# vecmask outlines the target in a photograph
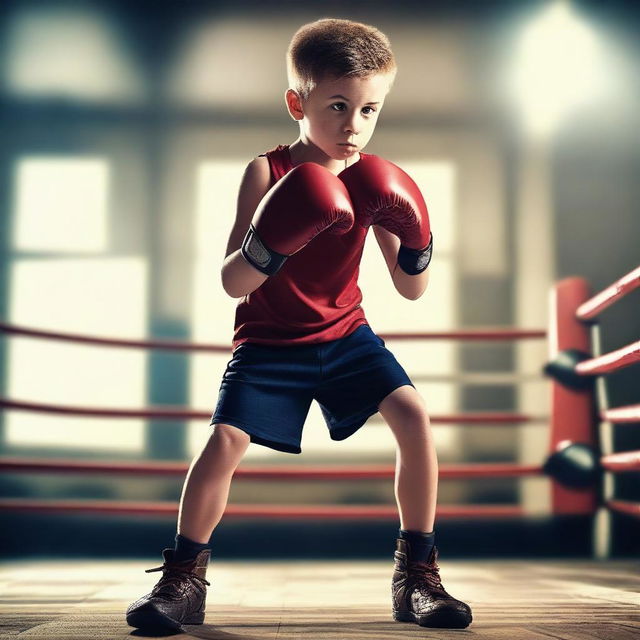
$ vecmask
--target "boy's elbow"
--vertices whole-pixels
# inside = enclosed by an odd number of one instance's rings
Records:
[[[424,291],[425,290],[419,291],[404,291],[398,290],[399,293],[406,299],[413,301],[417,300],[423,295]]]
[[[233,291],[228,288],[225,284],[224,279],[222,285],[225,292],[228,296],[235,299],[236,298],[241,297],[238,295]]]
[[[414,301],[417,300],[423,296],[428,286],[428,281],[421,283],[421,285],[417,290],[413,291],[409,298],[409,299]]]
[[[425,284],[416,290],[412,291],[411,292],[407,297],[408,299],[413,301],[417,300],[422,297],[425,292],[427,288],[428,283],[423,283]]]
[[[232,298],[236,299],[244,296],[247,292],[239,291],[236,285],[234,288],[234,279],[227,276],[223,267],[221,274],[221,280],[222,286],[225,292]]]
[[[237,255],[239,251],[232,253],[225,258],[220,274],[222,287],[227,294],[228,295],[233,298],[240,298],[246,293],[241,291],[239,285],[241,282],[237,275]]]
[[[406,299],[414,301],[419,299],[424,293],[427,288],[429,281],[429,271],[428,269],[417,275],[408,275],[396,266],[393,276],[393,280],[396,290]]]
[[[233,298],[239,297],[234,289],[233,284],[232,278],[229,277],[229,271],[227,267],[227,262],[225,261],[221,270],[220,276],[222,287],[226,294]]]
[[[240,298],[256,290],[268,277],[256,269],[245,260],[240,251],[238,251],[227,257],[223,266],[221,275],[223,288],[228,295],[233,298]]]

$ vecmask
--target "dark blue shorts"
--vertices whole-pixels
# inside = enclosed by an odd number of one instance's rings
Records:
[[[304,345],[277,347],[248,342],[240,344],[234,351],[223,376],[218,399],[210,424],[223,423],[237,427],[249,434],[252,442],[285,452],[300,453],[302,431],[312,400],[319,403],[332,440],[343,440],[353,434],[378,410],[378,406],[387,395],[400,386],[413,384],[404,369],[369,325],[363,324],[346,337],[326,342]]]

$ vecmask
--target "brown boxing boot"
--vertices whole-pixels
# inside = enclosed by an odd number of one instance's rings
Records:
[[[177,562],[173,561],[174,549],[163,549],[164,564],[159,567],[146,570],[147,573],[163,570],[163,575],[150,593],[131,604],[128,608],[126,614],[127,623],[133,627],[149,629],[166,629],[179,630],[182,624],[202,624],[205,616],[206,588],[210,583],[205,579],[210,555],[210,549],[201,550],[195,558]]]
[[[466,604],[450,596],[444,589],[439,574],[439,568],[436,562],[438,555],[435,545],[427,562],[412,561],[410,544],[405,540],[398,537],[396,550],[394,555],[395,569],[392,581],[393,618],[397,621],[413,622],[423,627],[454,628],[465,628],[472,622],[471,608]]]

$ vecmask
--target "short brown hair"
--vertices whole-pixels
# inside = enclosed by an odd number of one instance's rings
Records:
[[[289,86],[298,92],[302,99],[307,99],[316,84],[326,76],[343,77],[363,77],[379,73],[395,74],[397,68],[389,40],[385,34],[372,26],[344,19],[325,18],[304,25],[294,34],[288,48],[286,57]]]

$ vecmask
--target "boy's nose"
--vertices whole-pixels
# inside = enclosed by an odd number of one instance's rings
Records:
[[[359,128],[354,120],[349,120],[345,125],[344,129],[345,133],[353,134],[354,135],[358,135],[359,131]]]

